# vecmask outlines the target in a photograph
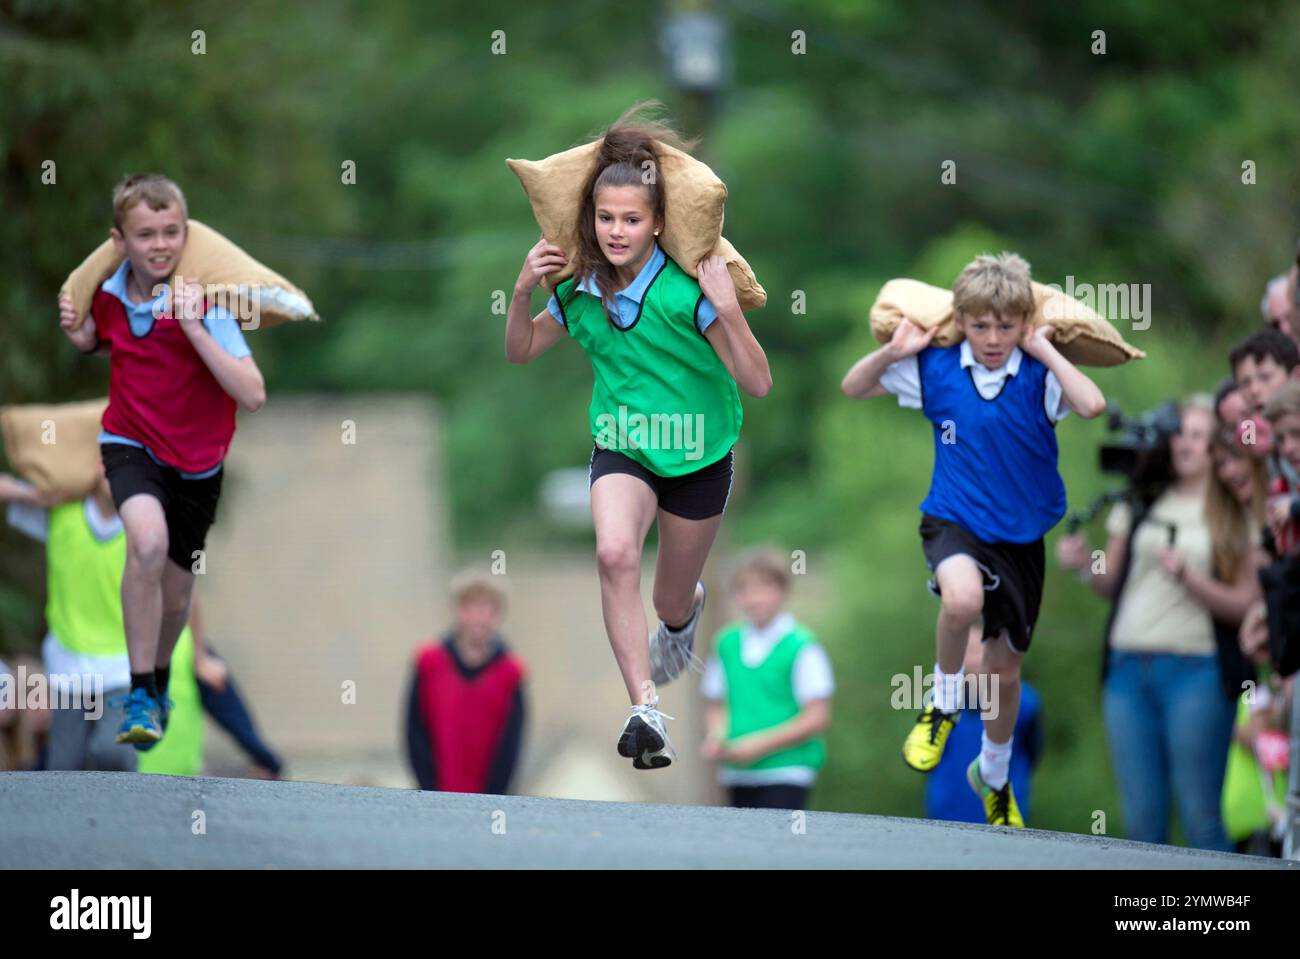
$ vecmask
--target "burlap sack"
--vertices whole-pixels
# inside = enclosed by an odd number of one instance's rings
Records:
[[[188,236],[175,274],[203,285],[210,301],[225,307],[240,320],[243,329],[249,330],[295,320],[319,319],[310,300],[305,293],[282,276],[263,265],[215,230],[192,218],[188,223]],[[88,314],[95,291],[121,264],[123,257],[116,252],[111,240],[105,240],[68,277],[60,291],[71,297],[78,315],[78,328]]]
[[[100,453],[97,438],[101,428],[100,421],[107,404],[107,398],[89,401],[51,405],[13,405],[0,408],[0,427],[9,464],[16,473],[43,492],[53,494],[61,499],[79,498],[90,492],[98,480]]]
[[[727,189],[708,166],[687,154],[656,140],[661,159],[659,175],[663,177],[666,195],[665,224],[659,241],[666,254],[691,276],[696,278],[699,261],[711,255],[723,256],[737,291],[738,302],[744,311],[763,307],[767,296],[747,262],[721,234]],[[507,164],[518,178],[530,202],[543,236],[566,252],[571,264],[563,270],[546,276],[543,286],[552,292],[557,284],[573,274],[573,260],[578,244],[576,216],[581,189],[593,166],[600,140],[552,155],[541,161],[506,159]]]
[[[1106,367],[1120,365],[1131,359],[1145,358],[1145,353],[1127,343],[1109,322],[1083,303],[1052,288],[1033,282],[1036,307],[1033,323],[1054,326],[1053,343],[1066,358],[1077,365]],[[932,341],[932,345],[949,346],[963,339],[952,318],[952,291],[909,279],[894,279],[884,285],[870,311],[871,332],[880,343],[888,343],[901,319],[906,318],[924,329],[937,325],[941,328]]]

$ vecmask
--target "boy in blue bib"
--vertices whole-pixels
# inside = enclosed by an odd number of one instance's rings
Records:
[[[932,577],[928,586],[940,598],[933,691],[903,746],[903,761],[920,772],[933,771],[965,704],[964,650],[972,630],[983,639],[982,672],[992,676],[996,694],[981,706],[984,725],[980,756],[968,766],[967,781],[984,802],[988,824],[1024,827],[1007,774],[1020,701],[1020,663],[1029,646],[1040,606],[1044,577],[1044,536],[1066,513],[1065,488],[1057,469],[1056,423],[1072,410],[1088,420],[1106,410],[1102,391],[1052,345],[1053,327],[1033,325],[1035,302],[1028,263],[1015,254],[976,257],[954,283],[953,319],[964,340],[947,348],[929,345],[939,327],[924,330],[904,319],[887,345],[858,361],[843,378],[842,390],[854,399],[894,393],[900,406],[919,408],[933,426],[935,461],[930,491],[922,503],[921,542]]]

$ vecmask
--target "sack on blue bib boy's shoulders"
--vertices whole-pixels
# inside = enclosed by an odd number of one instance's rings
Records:
[[[1064,357],[1076,365],[1105,367],[1120,365],[1134,359],[1145,358],[1145,353],[1127,343],[1112,324],[1085,303],[1053,287],[1033,282],[1036,307],[1033,325],[1050,324],[1055,330],[1052,341]],[[951,346],[963,339],[953,320],[953,291],[911,279],[901,278],[888,281],[881,289],[870,311],[872,335],[881,343],[888,343],[901,320],[907,319],[924,329],[936,326],[940,328],[931,343],[936,346]]]

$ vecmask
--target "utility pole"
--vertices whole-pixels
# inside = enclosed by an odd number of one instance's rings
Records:
[[[660,32],[660,46],[670,84],[680,94],[680,108],[676,111],[685,137],[702,136],[702,148],[696,152],[700,160],[718,162],[708,135],[718,114],[722,94],[731,79],[728,23],[712,9],[708,0],[673,0]],[[728,529],[725,519],[716,536],[703,576],[709,599],[697,633],[696,651],[704,656],[713,651],[700,642],[700,637],[713,637],[724,623],[727,601],[726,580],[717,575],[718,567],[730,554]],[[688,714],[696,718],[690,733],[692,753],[705,734],[704,710],[697,709]],[[722,801],[717,783],[709,780],[703,798],[716,805]],[[737,481],[741,478],[742,450],[736,449],[734,463]],[[733,481],[731,496],[733,504],[743,484]],[[668,204],[673,201],[669,191]]]

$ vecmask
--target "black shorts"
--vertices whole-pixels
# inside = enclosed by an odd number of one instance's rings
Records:
[[[154,496],[162,505],[168,529],[168,557],[185,571],[192,570],[196,557],[192,554],[204,549],[207,532],[215,520],[224,469],[205,479],[184,479],[174,467],[158,463],[143,449],[123,443],[100,443],[101,454],[114,502],[119,511],[129,497],[142,493]]]
[[[805,809],[811,788],[794,784],[767,784],[746,786],[734,785],[728,788],[729,806],[736,808],[766,808],[800,810]]]
[[[589,490],[597,478],[612,473],[626,473],[642,479],[655,491],[659,507],[668,513],[694,520],[705,519],[724,512],[732,484],[734,449],[714,463],[687,474],[674,477],[659,476],[623,453],[594,446],[589,469]]]
[[[984,581],[983,639],[997,638],[1003,628],[1007,629],[1011,645],[1016,652],[1025,653],[1029,648],[1040,609],[1045,573],[1045,551],[1043,538],[1027,544],[984,542],[958,524],[924,513],[919,529],[927,563],[932,574],[941,562],[951,556],[961,554],[969,555],[980,568]],[[935,596],[941,595],[937,583],[932,575],[928,587]]]

